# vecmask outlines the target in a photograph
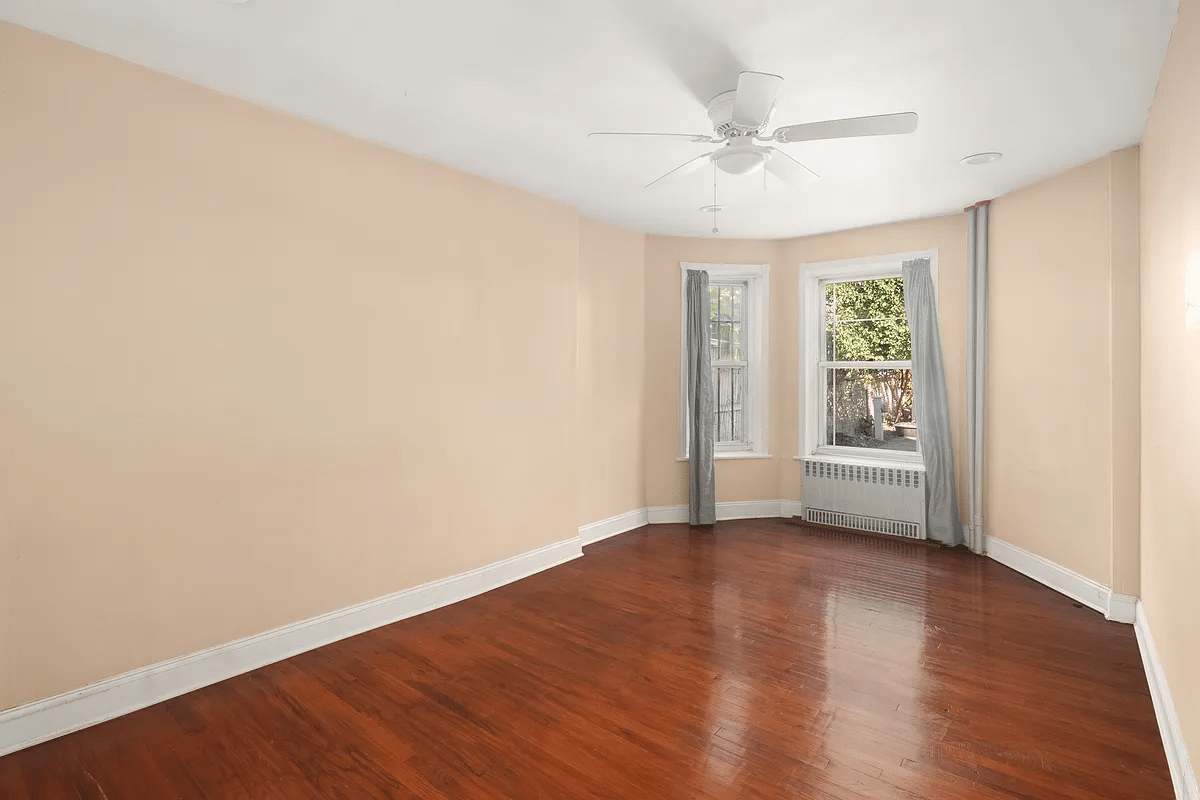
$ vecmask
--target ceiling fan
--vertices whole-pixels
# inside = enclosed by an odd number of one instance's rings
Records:
[[[595,132],[588,136],[644,136],[680,139],[701,143],[723,144],[720,148],[696,157],[651,182],[647,187],[676,180],[695,171],[710,162],[725,173],[744,176],[762,168],[792,186],[800,185],[807,176],[818,177],[815,173],[779,148],[760,142],[785,143],[843,138],[912,133],[917,127],[918,115],[910,112],[822,121],[784,126],[765,136],[782,78],[768,73],[742,71],[739,76],[737,89],[719,94],[707,103],[707,111],[714,127],[714,135],[661,133]]]

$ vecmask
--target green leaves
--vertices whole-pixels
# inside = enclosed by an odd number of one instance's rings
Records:
[[[848,361],[909,360],[911,356],[911,343],[909,330],[905,317],[902,278],[888,278],[829,284],[826,289],[827,356],[831,360]]]
[[[903,282],[900,277],[828,284],[826,288],[826,359],[836,361],[911,361],[911,340],[904,307]],[[911,371],[891,369],[863,369],[859,370],[841,370],[848,379],[861,381],[869,394],[880,394],[887,399],[889,425],[911,418],[912,394]]]

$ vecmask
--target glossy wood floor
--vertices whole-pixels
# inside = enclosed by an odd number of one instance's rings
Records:
[[[715,533],[692,533],[683,525],[655,525],[588,547],[586,557],[480,597],[335,644],[0,760],[0,798],[116,800],[123,798],[680,798],[946,799],[981,798],[1172,798],[1168,772],[1131,625],[1115,624],[990,560],[920,544],[812,529],[779,520],[718,523]]]

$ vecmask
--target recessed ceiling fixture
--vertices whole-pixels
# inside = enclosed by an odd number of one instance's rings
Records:
[[[1002,158],[1002,154],[998,152],[984,152],[970,155],[960,160],[963,165],[980,165],[990,163],[998,160]]]
[[[701,206],[698,210],[702,212],[718,212],[724,210],[724,205],[716,204],[708,204],[710,205]]]

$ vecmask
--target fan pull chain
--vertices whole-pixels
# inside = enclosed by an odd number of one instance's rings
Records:
[[[717,199],[717,169],[715,161],[713,164],[713,174],[714,178],[713,183],[713,206],[712,210],[713,220],[713,225],[712,232],[715,236],[719,231],[717,224],[717,214],[718,210]]]

